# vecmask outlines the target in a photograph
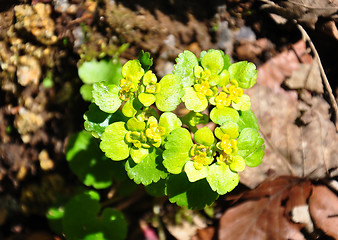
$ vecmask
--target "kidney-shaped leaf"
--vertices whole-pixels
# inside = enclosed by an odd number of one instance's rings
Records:
[[[72,135],[69,139],[66,150],[66,158],[69,163],[71,169],[86,186],[92,186],[98,189],[106,188],[112,184],[112,179],[115,172],[111,170],[115,167],[114,166],[112,161],[106,158],[100,149],[98,140],[92,137],[92,135],[88,132],[83,131],[76,134]]]
[[[202,209],[207,206],[212,204],[218,197],[218,194],[211,189],[207,181],[204,179],[194,182],[189,182],[187,176],[184,172],[178,175],[170,175],[168,179],[167,184],[166,192],[169,197],[170,202],[175,203],[180,206],[186,207],[190,209]]]
[[[183,89],[180,78],[177,76],[173,74],[170,74],[166,75],[161,79],[159,83],[160,87],[160,91],[156,95],[156,105],[159,110],[164,111],[171,111],[175,110],[178,105],[181,101],[181,97],[184,95]]]
[[[122,77],[121,72],[122,65],[119,61],[113,62],[113,60],[109,61],[105,60],[98,61],[94,59],[89,62],[85,62],[80,66],[78,70],[78,74],[81,80],[86,84],[91,84],[97,82],[103,81],[107,81],[111,84],[119,85],[119,82]]]
[[[152,148],[149,153],[146,157],[142,159],[142,161],[136,164],[131,158],[126,163],[125,168],[127,172],[129,177],[135,181],[135,183],[139,184],[148,185],[154,182],[158,182],[161,178],[162,179],[166,178],[168,174],[162,163],[162,150],[156,148]]]
[[[105,153],[105,155],[115,161],[123,160],[127,158],[129,155],[130,149],[129,145],[125,142],[125,136],[128,131],[126,130],[124,122],[117,122],[108,126],[105,130],[101,137],[102,142],[101,140],[100,146],[101,150]]]
[[[257,76],[257,72],[256,67],[253,63],[245,61],[235,63],[231,64],[228,70],[230,74],[230,79],[234,79],[238,81],[239,87],[247,89],[253,86],[256,82]]]
[[[63,229],[67,239],[72,240],[88,239],[103,240],[108,240],[112,239],[121,240],[126,238],[127,230],[127,224],[122,213],[119,211],[111,209],[105,209],[99,219],[97,215],[100,211],[99,195],[94,191],[88,191],[81,194],[77,195],[70,199],[66,205],[63,220]]]
[[[190,133],[187,129],[182,128],[178,128],[173,131],[169,135],[165,144],[166,149],[163,153],[163,160],[164,158],[163,164],[170,173],[177,174],[181,173],[186,162],[190,160],[189,152],[193,144]]]
[[[191,52],[187,50],[182,53],[179,54],[175,64],[173,73],[181,79],[183,87],[192,86],[194,83],[194,78],[195,80],[194,73],[194,67],[198,65],[198,61],[195,55]]]
[[[92,92],[94,101],[97,106],[103,111],[109,113],[113,113],[117,111],[120,106],[121,106],[122,102],[119,97],[118,92],[119,94],[119,87],[113,84],[107,84],[109,83],[102,81],[104,82],[98,82],[93,84],[93,90]]]
[[[211,187],[214,192],[215,190],[218,194],[222,195],[233,190],[238,184],[239,182],[239,178],[238,173],[231,171],[228,165],[224,164],[220,164],[214,163],[209,168],[209,172],[207,178],[206,178]]]

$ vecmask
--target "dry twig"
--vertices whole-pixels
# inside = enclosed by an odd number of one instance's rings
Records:
[[[330,101],[331,102],[334,113],[335,123],[337,133],[338,131],[338,108],[337,103],[333,94],[332,91],[331,87],[327,78],[324,70],[318,53],[312,41],[307,33],[303,27],[299,24],[297,24],[298,29],[300,30],[304,39],[308,42],[310,47],[314,54],[315,58],[318,62],[318,63],[320,70],[321,76],[322,74],[323,83],[329,95]]]

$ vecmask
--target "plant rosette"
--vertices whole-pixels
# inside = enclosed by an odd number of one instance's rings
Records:
[[[86,130],[91,132],[93,136],[100,139],[100,148],[104,153],[106,157],[114,161],[123,161],[128,177],[136,183],[145,185],[150,192],[166,194],[170,201],[189,208],[202,208],[213,203],[219,196],[233,190],[239,183],[239,173],[247,167],[255,167],[261,163],[264,155],[264,141],[258,133],[259,127],[254,113],[250,110],[251,106],[250,97],[242,91],[256,84],[257,72],[255,65],[246,61],[231,63],[230,57],[219,50],[212,50],[202,51],[199,59],[191,51],[185,51],[177,57],[173,73],[165,75],[160,81],[150,69],[152,62],[149,53],[142,52],[137,59],[126,62],[121,69],[121,78],[118,84],[107,81],[93,82],[93,101],[84,117]],[[190,112],[179,118],[173,112],[182,101]],[[214,130],[202,125],[207,125],[212,121],[216,126]],[[209,106],[211,110],[209,114],[201,113]],[[199,197],[202,190],[204,198]]]

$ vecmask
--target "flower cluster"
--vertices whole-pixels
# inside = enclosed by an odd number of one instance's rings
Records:
[[[85,116],[86,121],[85,126],[88,131],[92,131],[94,136],[100,138],[100,148],[106,156],[114,161],[121,161],[126,160],[125,167],[129,177],[137,183],[151,186],[161,180],[165,182],[162,187],[170,200],[181,205],[201,208],[215,200],[219,194],[224,194],[232,190],[239,182],[238,172],[243,171],[246,166],[253,167],[260,164],[264,155],[264,140],[259,136],[257,121],[251,109],[250,97],[242,91],[251,87],[256,83],[257,72],[255,66],[251,63],[245,62],[231,63],[230,57],[219,50],[202,51],[199,60],[193,53],[186,51],[177,58],[173,73],[165,75],[159,82],[154,73],[149,69],[151,65],[149,56],[144,54],[136,60],[129,60],[122,68],[119,84],[112,84],[108,81],[95,82],[93,86],[93,102],[89,111]],[[182,196],[178,197],[176,191],[178,184],[186,191],[204,190],[210,197],[210,201],[189,205],[189,201]],[[189,112],[186,116],[179,117],[173,112],[182,101]],[[212,131],[208,126],[211,121],[215,126]],[[209,114],[200,113],[206,109],[210,109]],[[99,121],[97,116],[102,116]]]

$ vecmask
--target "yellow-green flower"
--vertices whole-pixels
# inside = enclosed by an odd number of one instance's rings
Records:
[[[194,86],[195,92],[196,90],[197,95],[200,99],[204,99],[207,95],[209,97],[213,95],[213,91],[210,89],[210,85],[209,85],[208,81],[204,80],[201,84],[195,84]]]
[[[121,90],[119,91],[119,95],[120,99],[124,101],[128,100],[131,96],[135,95],[135,93],[138,89],[139,83],[141,79],[144,74],[144,71],[139,61],[137,60],[129,60],[122,68],[122,74],[123,78],[120,80],[120,84]]]
[[[201,145],[194,144],[190,151],[190,155],[192,158],[193,164],[195,168],[195,169],[200,170],[204,167],[202,166],[207,166],[211,164],[213,160],[213,157],[208,155],[213,152],[211,151],[209,146]]]
[[[228,134],[224,134],[221,139],[221,143],[220,141],[217,145],[217,147],[221,150],[226,154],[229,155],[236,155],[238,151],[237,142],[237,140],[231,138]]]
[[[238,86],[238,82],[235,80],[231,80],[230,82],[231,84],[227,86],[223,87],[223,91],[228,94],[229,94],[229,99],[234,102],[237,103],[239,99],[243,94],[243,89],[239,87]]]
[[[148,120],[147,124],[147,128],[145,131],[146,136],[155,147],[159,147],[161,143],[162,136],[166,135],[165,134],[165,128],[161,126],[159,126],[157,121],[155,117],[151,116]]]
[[[220,109],[221,109],[227,106],[230,106],[231,102],[231,100],[225,92],[220,92],[215,98],[216,107]]]

